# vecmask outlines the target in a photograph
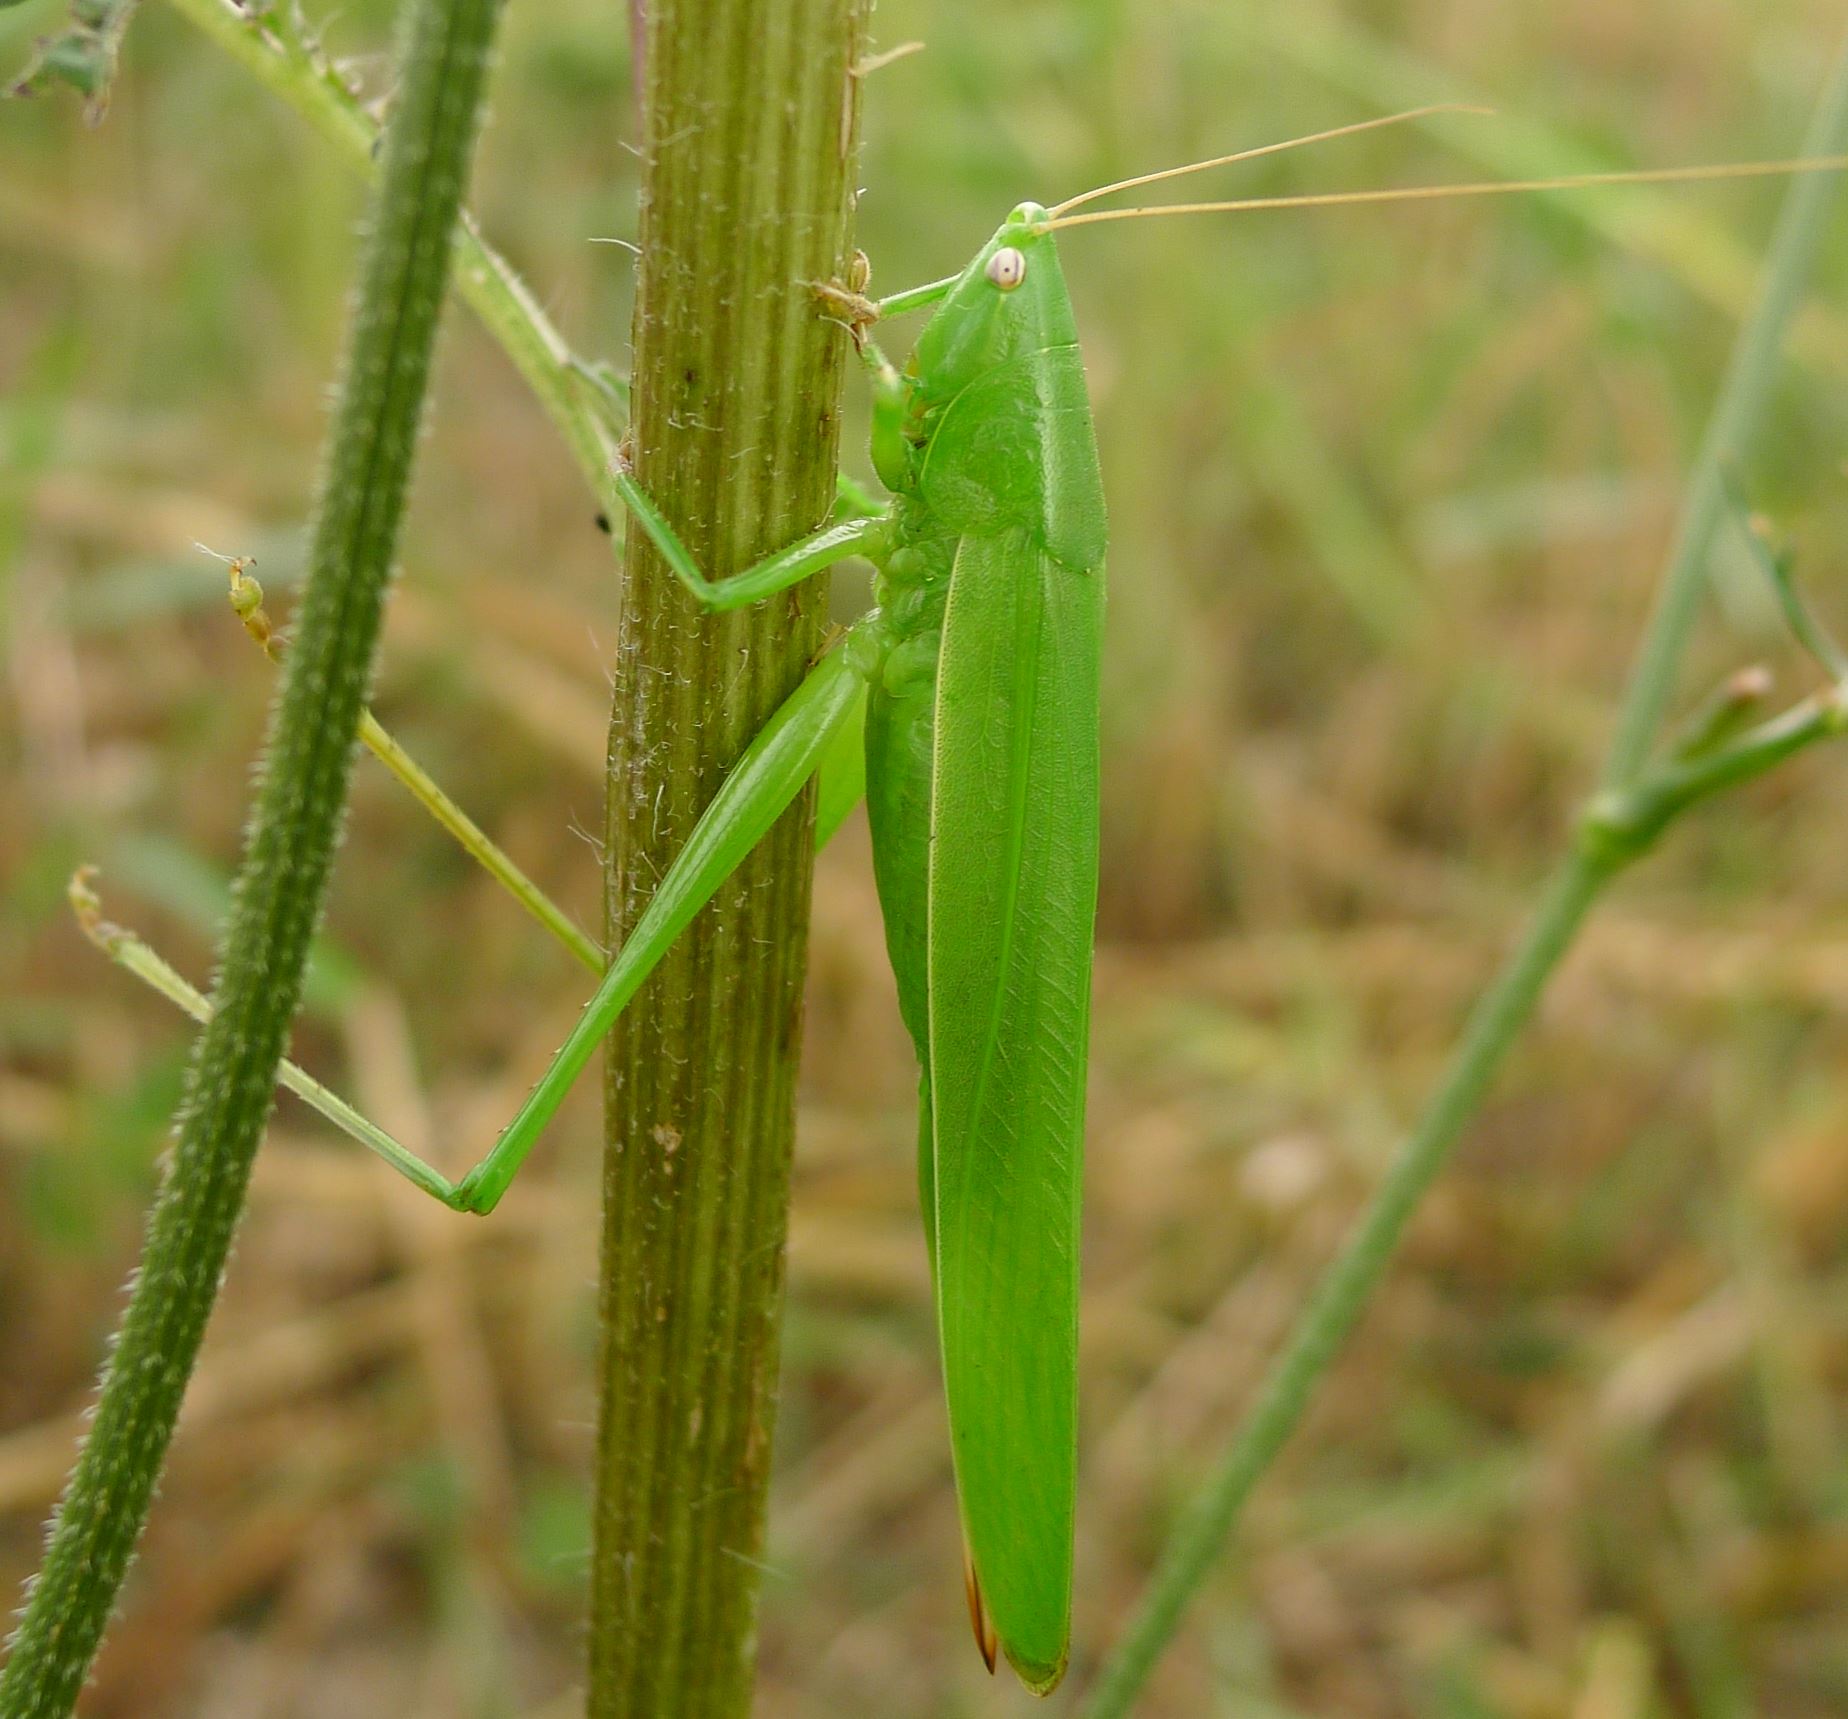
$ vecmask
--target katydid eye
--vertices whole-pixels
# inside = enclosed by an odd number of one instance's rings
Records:
[[[1004,292],[1012,291],[1023,282],[1026,272],[1026,260],[1022,252],[1013,246],[998,248],[990,258],[985,269],[986,277]]]

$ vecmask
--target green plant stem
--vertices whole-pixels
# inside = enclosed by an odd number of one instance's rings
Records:
[[[601,1389],[595,1470],[587,1713],[593,1718],[737,1719],[748,1712],[778,1363],[789,1174],[810,878],[812,793],[805,793],[694,923],[633,1002],[608,1050],[600,1307]],[[846,277],[863,0],[651,0],[644,17],[644,180],[632,391],[636,478],[713,576],[735,571],[823,522],[833,502],[839,394],[850,343],[820,312],[807,282]],[[630,531],[616,651],[606,826],[608,943],[619,948],[734,760],[807,670],[820,635],[821,580],[731,615],[703,614],[638,531]]]
[[[151,1213],[140,1269],[104,1376],[93,1423],[62,1501],[0,1682],[2,1719],[63,1719],[73,1708],[135,1547],[230,1250],[325,893],[408,483],[461,197],[478,121],[498,0],[413,0],[405,11],[400,87],[386,138],[343,379],[326,450],[301,617],[274,707],[252,822],[222,949],[213,1015],[194,1048],[168,1171]]]
[[[1118,1719],[1127,1713],[1224,1543],[1253,1487],[1298,1426],[1319,1382],[1363,1313],[1425,1191],[1443,1168],[1541,999],[1548,981],[1605,885],[1656,841],[1673,818],[1701,799],[1769,769],[1798,749],[1842,730],[1842,689],[1748,733],[1719,753],[1646,769],[1686,648],[1724,495],[1722,476],[1763,420],[1782,340],[1819,246],[1834,175],[1799,177],[1788,194],[1758,301],[1740,336],[1692,477],[1681,523],[1626,697],[1604,775],[1607,788],[1590,807],[1571,852],[1553,877],[1526,935],[1476,1007],[1439,1088],[1304,1308],[1225,1451],[1165,1548],[1144,1597],[1079,1708],[1085,1719]],[[1805,148],[1831,154],[1848,142],[1848,49],[1844,43]]]
[[[579,469],[610,519],[620,518],[620,499],[608,481],[618,443],[606,413],[594,405],[579,361],[513,268],[481,237],[468,213],[459,211],[454,266],[457,290],[515,365],[567,445]],[[377,169],[378,128],[338,74],[317,52],[272,27],[277,14],[244,9],[230,0],[169,0],[170,5],[296,110],[356,170],[370,175]]]
[[[1756,304],[1740,333],[1691,471],[1669,560],[1627,689],[1603,776],[1607,785],[1619,787],[1635,779],[1643,767],[1677,687],[1679,672],[1707,580],[1712,545],[1728,510],[1727,474],[1754,438],[1764,418],[1776,379],[1786,333],[1803,295],[1835,195],[1839,174],[1799,175],[1788,191],[1770,247]],[[1848,143],[1848,39],[1844,39],[1801,150],[1805,156],[1835,155]]]
[[[1589,912],[1609,882],[1653,847],[1675,818],[1701,801],[1763,775],[1808,747],[1848,731],[1848,688],[1838,687],[1746,732],[1721,750],[1667,762],[1629,790],[1600,795],[1584,815],[1576,845],[1555,874],[1522,942],[1472,1013],[1440,1087],[1304,1308],[1220,1462],[1167,1545],[1142,1607],[1081,1708],[1087,1719],[1113,1719],[1127,1712],[1254,1487],[1300,1422],[1317,1384],[1362,1315],[1421,1199],[1451,1155]]]
[[[1081,1705],[1087,1719],[1109,1719],[1127,1713],[1259,1478],[1295,1430],[1319,1381],[1358,1320],[1393,1255],[1403,1229],[1464,1131],[1610,872],[1605,863],[1577,850],[1555,875],[1519,948],[1473,1012],[1454,1057],[1420,1124],[1402,1148],[1333,1262],[1318,1283],[1231,1442],[1169,1541],[1131,1625]]]

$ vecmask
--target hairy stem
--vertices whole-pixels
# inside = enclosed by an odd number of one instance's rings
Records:
[[[170,1165],[150,1218],[140,1270],[104,1376],[93,1424],[66,1491],[0,1682],[3,1719],[60,1719],[72,1710],[130,1562],[230,1250],[325,893],[408,483],[461,197],[478,121],[498,0],[411,0],[401,47],[401,84],[386,138],[343,379],[324,460],[299,627],[273,710],[256,803],[221,952],[213,1015],[200,1034],[187,1078]]]
[[[602,1386],[596,1466],[588,1711],[596,1719],[650,1713],[710,1719],[749,1711],[757,1589],[777,1377],[787,1199],[809,887],[812,796],[806,793],[697,920],[632,1005],[609,1051],[601,1282]],[[632,396],[637,478],[714,577],[734,572],[824,521],[833,497],[838,398],[848,343],[817,311],[808,283],[845,275],[858,57],[866,0],[662,0],[646,7],[643,61],[645,170]],[[619,947],[734,759],[806,671],[817,641],[821,591],[803,586],[736,614],[705,616],[638,532],[630,532],[617,653],[608,786],[608,946]]]
[[[1166,1546],[1140,1605],[1080,1707],[1085,1719],[1118,1719],[1127,1714],[1224,1544],[1254,1486],[1297,1428],[1320,1382],[1364,1312],[1426,1190],[1443,1169],[1542,998],[1547,984],[1603,888],[1657,839],[1672,819],[1700,799],[1770,767],[1797,748],[1841,731],[1842,693],[1815,702],[1711,760],[1647,766],[1687,645],[1721,506],[1725,465],[1746,447],[1764,415],[1784,336],[1816,256],[1836,175],[1800,177],[1789,192],[1755,310],[1742,331],[1691,479],[1677,536],[1603,774],[1609,788],[1594,804],[1525,936],[1477,1005],[1439,1088],[1301,1312],[1242,1422]],[[1805,148],[1835,152],[1848,142],[1848,49],[1844,44]]]

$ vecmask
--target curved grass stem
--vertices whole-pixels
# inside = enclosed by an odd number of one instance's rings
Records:
[[[583,373],[586,368],[511,266],[481,236],[467,212],[458,209],[454,267],[456,290],[508,355],[565,442],[577,466],[608,516],[615,519],[622,503],[609,479],[616,457],[618,434]],[[177,11],[296,110],[357,172],[376,173],[379,129],[342,78],[313,44],[287,25],[286,3],[266,10],[228,0],[168,0]]]
[[[1524,939],[1478,1003],[1438,1090],[1300,1314],[1249,1410],[1165,1548],[1140,1605],[1079,1708],[1085,1719],[1122,1719],[1133,1703],[1234,1526],[1254,1486],[1298,1426],[1319,1383],[1362,1315],[1425,1191],[1441,1171],[1537,1007],[1548,982],[1605,886],[1656,841],[1674,818],[1702,799],[1771,768],[1804,746],[1842,730],[1845,706],[1840,688],[1702,758],[1672,757],[1655,770],[1647,764],[1678,681],[1716,531],[1724,516],[1726,469],[1751,442],[1766,412],[1784,339],[1820,245],[1836,175],[1815,175],[1793,183],[1773,242],[1757,304],[1740,336],[1689,483],[1678,533],[1621,711],[1604,775],[1607,787],[1589,811],[1571,851],[1556,871]],[[1805,152],[1834,154],[1848,144],[1848,46],[1845,41],[1805,143]]]
[[[1166,1546],[1138,1611],[1080,1707],[1087,1719],[1115,1719],[1128,1712],[1255,1486],[1300,1422],[1316,1387],[1357,1322],[1390,1263],[1406,1224],[1451,1154],[1603,885],[1610,870],[1584,851],[1575,851],[1553,879],[1523,941],[1472,1014],[1462,1041],[1420,1124],[1404,1144],[1356,1225],[1312,1292],[1237,1431]]]
[[[1613,878],[1648,853],[1676,818],[1700,802],[1765,774],[1814,744],[1848,732],[1848,687],[1838,687],[1748,731],[1721,749],[1665,761],[1628,790],[1602,794],[1587,808],[1573,849],[1557,870],[1523,940],[1473,1012],[1438,1090],[1303,1309],[1230,1444],[1170,1541],[1126,1639],[1112,1656],[1081,1709],[1087,1719],[1114,1719],[1127,1712],[1256,1484],[1300,1422],[1316,1387],[1364,1312],[1425,1192],[1444,1168],[1592,907]]]

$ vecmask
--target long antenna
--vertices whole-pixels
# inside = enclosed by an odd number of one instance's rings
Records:
[[[1064,216],[1055,209],[1041,230],[1156,216],[1319,208],[1483,197],[1590,187],[1721,181],[1848,169],[1848,154],[1790,160],[1607,172],[1520,181],[1497,181],[1388,188],[1360,191],[1248,198],[1226,201],[1159,205],[1127,210],[1094,211]]]
[[[1222,166],[1236,164],[1314,144],[1394,126],[1442,114],[1490,115],[1494,110],[1487,107],[1458,103],[1434,104],[1239,151],[1235,153],[1139,175],[1088,190],[1053,207],[1048,213],[1056,219],[1084,204],[1121,191]]]

